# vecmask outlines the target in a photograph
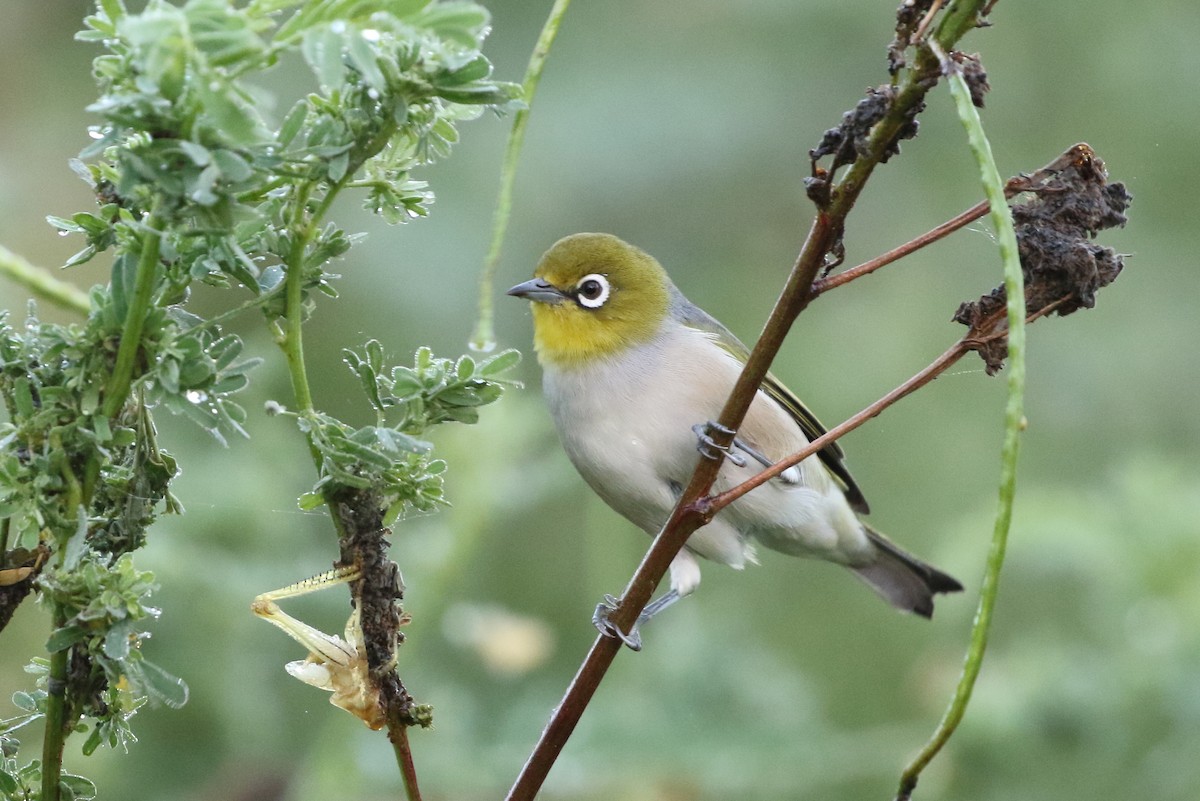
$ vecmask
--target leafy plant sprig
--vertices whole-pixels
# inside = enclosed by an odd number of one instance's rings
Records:
[[[384,369],[379,343],[368,343],[354,371],[377,376],[367,399],[381,414],[375,426],[356,429],[314,408],[305,372],[301,330],[319,295],[336,296],[329,266],[360,239],[325,219],[335,199],[346,189],[362,190],[364,206],[393,224],[426,215],[433,195],[414,171],[448,155],[462,121],[517,105],[520,87],[491,79],[491,65],[479,51],[490,22],[486,10],[472,3],[422,0],[249,0],[189,0],[178,5],[156,0],[133,12],[120,0],[100,0],[77,39],[104,47],[92,68],[100,90],[90,144],[71,166],[95,191],[96,209],[48,219],[60,232],[84,237],[69,267],[111,254],[111,281],[91,291],[86,323],[43,324],[32,310],[21,328],[0,317],[0,396],[8,413],[0,432],[0,628],[31,589],[50,608],[54,626],[39,670],[41,689],[18,694],[19,724],[46,717],[42,759],[20,764],[5,722],[0,787],[7,794],[40,792],[43,799],[86,797],[95,790],[62,772],[63,741],[70,733],[91,726],[86,749],[133,742],[128,719],[147,698],[172,705],[186,701],[186,685],[145,658],[142,627],[159,613],[149,603],[154,579],[131,562],[159,513],[183,511],[168,489],[178,466],[157,444],[152,410],[162,407],[192,420],[218,439],[247,433],[250,418],[234,398],[262,358],[245,356],[243,342],[220,327],[234,313],[260,308],[286,357],[295,392],[296,420],[312,449],[318,474],[316,496],[328,503],[340,535],[349,519],[393,520],[407,508],[425,509],[442,503],[441,463],[417,437],[441,421],[473,422],[478,407],[498,398],[512,353],[481,363],[437,359],[422,349],[415,368]],[[312,73],[312,91],[282,104],[278,117],[256,79],[269,68],[304,62]],[[230,290],[228,310],[207,321],[184,307],[196,282]],[[402,412],[389,424],[382,419],[383,406]]]

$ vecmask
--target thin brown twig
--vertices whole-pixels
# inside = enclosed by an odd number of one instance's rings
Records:
[[[695,506],[697,512],[707,521],[729,504],[793,466],[826,447],[841,437],[859,427],[901,399],[924,386],[937,377],[972,349],[972,343],[964,336],[918,373],[858,413],[814,440],[807,446],[743,482],[718,495],[699,500]]]
[[[986,215],[989,207],[987,202],[983,201],[925,233],[868,261],[833,275],[818,279],[814,282],[813,289],[814,294],[820,294],[871,273],[949,235],[954,232]]]
[[[943,5],[943,0],[934,0],[930,8],[922,19],[915,34],[912,38],[912,43],[918,43],[923,40],[930,24]]]
[[[941,239],[986,215],[990,209],[986,200],[977,204],[919,236],[870,260],[832,275],[817,279],[813,285],[813,294],[817,295],[847,284],[856,279],[869,274]],[[1076,144],[1048,164],[1028,175],[1019,175],[1009,179],[1004,186],[1005,196],[1010,198],[1035,188],[1050,176],[1060,171],[1077,156],[1077,151],[1080,146]]]
[[[417,777],[406,725],[394,725],[389,727],[388,736],[393,745],[408,801],[421,801],[421,796],[417,781]]]
[[[979,336],[969,332],[918,373],[858,413],[811,442],[806,446],[752,477],[718,495],[699,500],[693,506],[706,522],[731,503],[811,456],[860,426],[903,398],[921,388],[943,373],[963,356],[990,341],[1007,336],[1006,328],[999,326],[1002,309],[984,327],[994,328],[988,335]],[[1026,322],[1031,323],[1049,314],[1071,298],[1067,295],[1027,316]]]

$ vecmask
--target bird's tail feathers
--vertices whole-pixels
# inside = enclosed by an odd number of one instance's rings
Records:
[[[904,551],[880,533],[864,524],[864,530],[878,551],[878,558],[870,564],[852,567],[853,571],[879,595],[900,610],[911,612],[927,618],[931,617],[934,609],[933,594],[961,591],[963,587],[956,579]]]

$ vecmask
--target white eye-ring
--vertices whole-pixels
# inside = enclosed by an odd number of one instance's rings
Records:
[[[589,274],[583,278],[576,284],[575,295],[577,302],[585,308],[596,309],[604,305],[609,298],[611,289],[607,278],[600,274]]]

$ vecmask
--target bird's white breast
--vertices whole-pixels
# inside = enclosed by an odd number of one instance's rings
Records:
[[[611,507],[651,534],[662,525],[700,458],[692,425],[716,419],[743,365],[711,340],[709,334],[669,322],[652,342],[580,366],[562,367],[544,365],[544,392],[566,453],[587,482]],[[744,539],[753,535],[771,548],[798,554],[809,553],[842,561],[862,545],[861,527],[841,491],[815,456],[802,463],[798,482],[772,481],[737,501],[689,540],[689,546],[704,556],[739,566],[751,556]],[[777,460],[804,446],[807,441],[797,425],[780,406],[760,392],[739,432],[770,459]],[[757,473],[763,467],[752,460],[743,468],[726,461],[714,487],[719,492]]]

